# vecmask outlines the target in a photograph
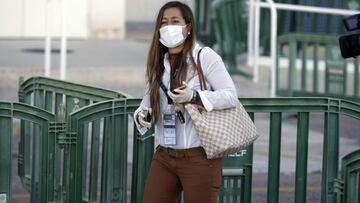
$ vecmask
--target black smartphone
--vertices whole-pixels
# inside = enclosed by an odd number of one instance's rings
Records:
[[[151,120],[151,116],[149,111],[148,110],[145,120],[148,122],[152,121]]]
[[[176,111],[176,115],[178,118],[180,122],[180,123],[184,124],[185,123],[185,119],[181,111]]]

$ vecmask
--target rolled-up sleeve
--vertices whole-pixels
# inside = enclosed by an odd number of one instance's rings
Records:
[[[237,92],[234,83],[227,70],[220,56],[210,48],[204,48],[200,56],[201,65],[207,82],[211,88],[210,90],[199,90],[199,95],[205,108],[207,111],[223,109],[235,107],[238,99],[237,96]]]

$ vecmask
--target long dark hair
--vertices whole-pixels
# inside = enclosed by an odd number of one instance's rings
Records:
[[[177,1],[171,1],[162,6],[158,13],[151,45],[149,50],[147,62],[146,79],[148,83],[150,99],[151,106],[153,110],[153,117],[156,123],[160,115],[159,85],[155,79],[157,74],[162,76],[164,72],[164,66],[163,62],[164,58],[164,54],[168,51],[168,48],[163,45],[159,42],[160,35],[159,31],[164,13],[166,9],[175,7],[179,9],[187,25],[190,25],[190,33],[187,37],[184,43],[183,49],[180,53],[176,55],[175,62],[176,66],[180,68],[178,73],[177,79],[174,83],[173,81],[171,86],[178,86],[181,82],[186,80],[188,64],[187,61],[187,57],[190,56],[190,59],[194,65],[195,64],[194,59],[192,56],[192,50],[195,44],[196,39],[195,32],[195,28],[194,17],[192,12],[189,6],[181,2]]]

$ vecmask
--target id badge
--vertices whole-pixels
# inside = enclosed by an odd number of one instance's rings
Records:
[[[164,113],[163,115],[163,119],[164,137],[164,144],[167,145],[176,145],[176,115],[172,113]]]

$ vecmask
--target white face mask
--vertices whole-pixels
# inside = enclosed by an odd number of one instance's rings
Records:
[[[183,25],[168,25],[161,28],[160,29],[160,39],[159,41],[165,46],[169,48],[173,48],[178,46],[182,43],[184,42],[185,38],[183,35],[183,28],[187,25],[181,26]]]

